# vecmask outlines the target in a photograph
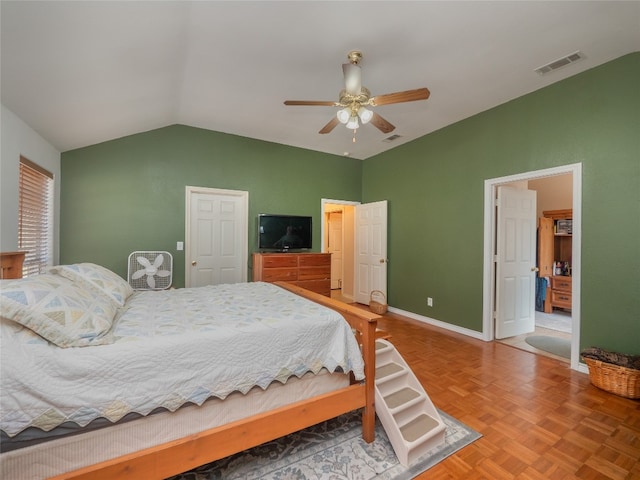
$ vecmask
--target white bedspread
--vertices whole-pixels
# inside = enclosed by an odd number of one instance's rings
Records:
[[[47,431],[68,420],[83,426],[95,418],[104,417],[114,422],[129,412],[147,414],[159,406],[173,411],[188,401],[200,405],[211,396],[224,398],[233,391],[246,392],[256,385],[265,388],[273,381],[283,382],[292,375],[300,376],[309,371],[316,373],[323,367],[333,372],[338,368],[354,372],[356,379],[364,379],[364,365],[359,348],[348,323],[334,311],[304,299],[271,284],[257,282],[186,289],[135,293],[119,312],[113,328],[114,343],[107,345],[63,349],[48,343],[26,330],[2,320],[0,428],[12,436],[32,425]]]

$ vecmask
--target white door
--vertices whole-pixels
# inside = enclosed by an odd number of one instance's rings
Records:
[[[328,214],[328,232],[327,251],[332,254],[331,257],[331,289],[340,289],[342,285],[343,257],[343,217],[342,212],[332,212]]]
[[[373,290],[378,290],[387,296],[387,200],[373,203],[358,205],[355,208],[355,302],[369,305],[370,295]]]
[[[496,307],[495,338],[500,339],[535,331],[535,282],[536,260],[536,191],[504,187],[498,187],[497,200],[496,262]]]
[[[185,281],[186,287],[194,287],[217,284],[247,282],[248,216],[248,192],[192,187],[187,187],[187,202],[186,243],[185,258],[187,271]]]

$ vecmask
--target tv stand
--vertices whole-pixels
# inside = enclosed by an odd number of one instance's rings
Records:
[[[268,282],[285,281],[329,297],[331,293],[331,253],[303,253],[287,250],[279,253],[253,253],[253,281],[263,281]]]

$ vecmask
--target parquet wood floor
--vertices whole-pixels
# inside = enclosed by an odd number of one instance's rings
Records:
[[[496,342],[485,342],[427,325],[421,322],[387,312],[378,326],[391,334],[391,340],[412,368],[436,406],[481,433],[483,437],[416,478],[434,480],[450,479],[533,480],[606,479],[623,480],[640,479],[640,401],[627,399],[605,392],[591,385],[587,375],[570,369],[568,363],[538,355]]]

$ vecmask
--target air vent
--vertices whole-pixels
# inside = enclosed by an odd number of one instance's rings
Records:
[[[402,136],[397,134],[394,134],[384,139],[383,142],[391,143],[391,142],[395,141],[400,138],[402,138]]]
[[[585,58],[583,52],[577,51],[573,53],[561,58],[542,66],[535,69],[536,72],[540,75],[544,75],[553,71],[580,60]]]

